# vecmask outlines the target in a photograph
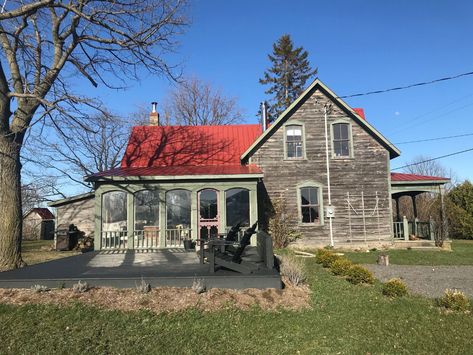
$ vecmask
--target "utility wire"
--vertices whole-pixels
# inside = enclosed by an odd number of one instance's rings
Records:
[[[439,137],[426,139],[409,141],[399,142],[393,144],[399,145],[404,144],[420,143],[421,142],[435,141],[447,139],[457,138],[461,137],[472,136],[473,134],[473,133],[469,133],[465,134],[458,135]]]
[[[397,87],[386,89],[366,92],[364,93],[350,94],[352,95],[339,96],[339,98],[343,98],[341,99],[347,98],[364,96],[383,93],[394,91],[402,90],[414,87],[422,86],[436,83],[455,79],[466,76],[469,76],[473,75],[473,72],[468,72],[460,74],[453,76],[440,78],[429,81],[416,83],[404,86]]]
[[[452,156],[457,155],[471,151],[473,151],[473,148],[472,148],[456,152],[441,156],[429,159],[423,161],[405,165],[403,166],[392,169],[393,171],[395,170],[399,170],[408,167],[415,166],[420,164],[437,160],[448,157]]]

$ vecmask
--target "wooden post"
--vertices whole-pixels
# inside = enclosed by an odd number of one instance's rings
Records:
[[[396,197],[395,199],[396,203],[396,221],[399,222],[401,221],[400,214],[400,210],[399,201],[400,197]]]
[[[411,195],[412,204],[413,208],[414,220],[412,234],[416,236],[417,236],[418,231],[417,230],[417,221],[418,223],[417,216],[417,212],[416,199],[416,195]]]
[[[447,239],[448,239],[448,231],[447,226],[445,209],[444,198],[444,193],[445,191],[444,186],[441,186],[440,188],[441,208],[441,225],[442,231],[441,229],[442,235],[442,242]]]
[[[409,227],[408,220],[406,216],[403,216],[403,228],[404,240],[407,241],[409,240]]]

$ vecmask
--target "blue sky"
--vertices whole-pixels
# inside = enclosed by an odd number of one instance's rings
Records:
[[[181,45],[175,55],[169,58],[173,63],[182,62],[185,75],[192,75],[211,82],[229,96],[235,96],[246,114],[247,122],[256,122],[257,105],[265,98],[264,87],[257,82],[269,64],[267,54],[271,52],[272,44],[283,34],[290,33],[296,46],[303,46],[308,52],[312,65],[318,67],[320,79],[340,96],[420,82],[457,74],[473,71],[473,47],[471,39],[473,35],[473,2],[469,1],[355,1],[251,1],[247,0],[231,1],[198,0],[191,2],[189,12],[192,23],[180,39]],[[473,133],[473,75],[442,83],[390,93],[347,99],[347,103],[354,107],[363,107],[368,120],[393,143],[444,136]],[[124,91],[115,91],[97,88],[97,95],[115,112],[124,115],[135,110],[137,105],[146,104],[155,100],[162,101],[168,92],[170,83],[160,77],[147,77]],[[402,150],[402,156],[392,161],[392,168],[403,165],[417,155],[434,157],[473,147],[473,136],[463,138],[397,146]],[[462,155],[440,160],[441,164],[457,173],[459,177],[473,179],[473,151]]]

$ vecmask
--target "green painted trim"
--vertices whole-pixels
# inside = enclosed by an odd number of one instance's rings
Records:
[[[393,213],[394,215],[392,200],[392,191],[391,176],[390,159],[388,154],[387,156],[387,169],[388,189],[388,194],[389,198],[388,199],[388,203],[390,214],[390,231],[392,238],[393,242],[394,240],[394,218]]]
[[[134,235],[133,235],[129,233],[135,230],[134,221],[135,217],[134,214],[134,194],[128,193],[127,194],[127,205],[126,203],[127,211],[127,228],[128,232],[127,239],[127,248],[130,249],[134,249]]]
[[[353,159],[355,158],[354,153],[354,144],[353,140],[352,127],[350,119],[348,118],[344,119],[340,118],[330,123],[330,131],[331,153],[331,158],[335,160],[340,160]],[[342,124],[340,123],[349,125],[348,126],[349,142],[349,155],[347,156],[337,156],[335,155],[334,144],[334,135],[333,126],[336,124]]]
[[[292,121],[288,121],[282,126],[284,131],[283,133],[284,137],[283,142],[283,146],[284,154],[283,159],[286,161],[296,161],[307,160],[306,149],[306,142],[305,125],[304,123],[297,120],[290,120]],[[287,133],[286,131],[288,126],[300,126],[301,128],[302,150],[302,157],[288,157],[287,154]]]
[[[48,203],[48,206],[53,207],[58,207],[67,204],[85,199],[93,198],[95,194],[95,192],[88,192],[90,193],[86,193],[77,195],[67,198],[54,201]]]
[[[101,248],[101,225],[102,217],[101,213],[102,207],[102,194],[100,190],[100,189],[96,191],[95,196],[94,206],[95,211],[94,216],[95,221],[94,230],[94,249],[96,250],[100,250]]]
[[[324,226],[325,222],[324,221],[324,210],[323,195],[323,191],[324,185],[312,180],[308,180],[301,183],[296,186],[298,213],[298,226]],[[300,189],[304,187],[313,187],[317,188],[318,192],[319,208],[319,223],[302,223],[301,200],[301,194]]]
[[[241,155],[240,159],[243,161],[258,148],[263,141],[273,133],[273,131],[277,130],[280,126],[281,121],[288,119],[290,114],[297,106],[304,99],[317,87],[319,87],[329,95],[333,101],[354,117],[357,123],[358,123],[363,127],[372,135],[380,141],[380,142],[390,153],[391,158],[399,157],[401,151],[396,147],[364,119],[359,116],[354,110],[317,78],[309,85],[309,86],[276,120],[263,134],[259,136],[257,140]]]
[[[412,186],[440,186],[446,184],[450,182],[449,178],[448,180],[438,180],[408,181],[398,181],[392,182],[392,186],[403,186],[407,185]]]
[[[170,181],[193,180],[213,180],[242,179],[257,179],[265,177],[263,173],[258,173],[256,174],[239,174],[217,175],[193,175],[171,176],[129,176],[125,177],[119,176],[94,177],[92,176],[86,178],[85,181],[109,182],[120,181]]]

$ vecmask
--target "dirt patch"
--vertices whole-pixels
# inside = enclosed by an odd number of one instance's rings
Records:
[[[32,304],[43,304],[65,306],[73,302],[78,302],[102,308],[127,311],[148,310],[156,313],[181,311],[190,308],[194,308],[204,311],[216,311],[231,307],[246,309],[256,306],[266,310],[290,309],[294,310],[310,308],[310,292],[307,286],[296,287],[288,286],[283,290],[269,289],[264,290],[256,289],[235,290],[221,289],[211,289],[206,292],[199,294],[189,288],[178,288],[168,287],[156,288],[145,294],[140,293],[133,289],[94,288],[84,293],[76,293],[69,289],[56,289],[38,293],[28,289],[0,289],[0,303],[17,305]]]

